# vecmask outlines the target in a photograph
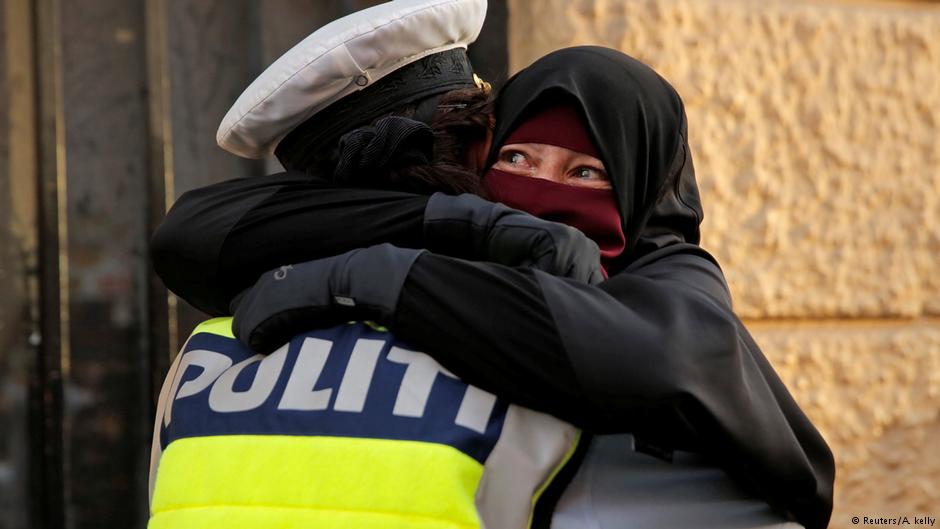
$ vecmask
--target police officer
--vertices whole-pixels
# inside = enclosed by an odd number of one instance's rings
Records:
[[[532,523],[538,499],[579,446],[580,430],[549,415],[516,406],[461,381],[428,356],[374,325],[336,320],[337,325],[285,337],[278,349],[262,357],[233,338],[230,318],[216,318],[197,327],[172,366],[160,395],[151,466],[151,527],[476,527],[525,528]],[[440,165],[456,191],[473,189],[475,174],[461,166],[466,157],[460,135],[485,135],[491,125],[485,87],[472,74],[464,49],[478,34],[486,11],[483,0],[401,0],[359,12],[321,28],[277,60],[244,92],[220,125],[219,144],[241,156],[258,157],[275,151],[288,168],[302,169],[273,177],[281,182],[322,188],[319,172],[350,179],[370,170],[440,187],[431,177],[422,181],[420,167]],[[598,248],[578,231],[489,203],[494,245],[504,248],[520,247],[539,258],[537,264],[582,280],[599,279]],[[270,176],[223,197],[213,217],[216,225],[245,220],[231,217],[234,204],[272,199],[272,194],[254,192],[271,184]],[[198,260],[161,259],[161,238],[169,224],[155,236],[156,268],[174,291],[190,288],[173,283],[180,270],[198,267]],[[289,282],[294,270],[286,264],[271,272],[273,280]],[[335,303],[354,305],[356,300],[337,297]],[[436,139],[429,124],[435,125],[446,144]],[[396,265],[407,268],[411,256]]]

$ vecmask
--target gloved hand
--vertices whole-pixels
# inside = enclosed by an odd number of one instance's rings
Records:
[[[262,275],[255,285],[236,296],[230,307],[234,315],[233,328],[234,334],[254,351],[267,354],[287,342],[292,336],[315,327],[328,327],[352,320],[388,321],[395,310],[400,292],[413,263],[425,250],[405,249],[386,244],[355,250],[336,256],[278,268]]]
[[[427,249],[436,253],[472,260],[493,262],[509,266],[529,266],[557,276],[567,277],[595,285],[604,279],[600,263],[600,253],[598,245],[577,229],[564,224],[543,220],[521,211],[468,194],[456,196],[434,193],[425,207],[424,234]]]

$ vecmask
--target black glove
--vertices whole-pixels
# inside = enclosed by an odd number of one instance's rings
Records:
[[[235,335],[253,350],[260,353],[268,353],[287,342],[296,334],[318,327],[328,327],[353,320],[387,321],[394,313],[403,284],[414,262],[426,250],[402,249],[386,243],[345,253],[341,255],[278,268],[262,275],[255,285],[239,294],[232,302],[231,309],[234,314],[233,329]]]
[[[572,278],[593,285],[603,280],[599,248],[594,242],[577,229],[564,224],[543,220],[521,211],[468,194],[452,196],[436,192],[429,200],[425,209],[424,232],[426,247],[432,252],[471,260],[492,262],[510,266],[529,266],[557,276]]]

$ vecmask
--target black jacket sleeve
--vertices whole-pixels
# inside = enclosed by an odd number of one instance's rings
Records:
[[[397,336],[422,348],[463,379],[530,407],[543,410],[599,433],[633,432],[659,445],[700,450],[715,458],[735,478],[772,503],[789,512],[809,528],[826,526],[831,508],[834,465],[828,446],[793,400],[754,341],[731,311],[730,300],[721,272],[702,249],[682,243],[650,254],[627,270],[595,287],[533,271],[425,254],[415,262],[401,292],[396,313],[388,324]]]
[[[178,199],[152,237],[151,256],[155,270],[170,290],[197,308],[211,315],[229,315],[229,304],[236,294],[254,283],[262,273],[275,267],[339,254],[352,249],[387,242],[403,247],[416,248],[422,245],[423,213],[429,197],[407,193],[365,189],[334,189],[326,182],[302,173],[289,172],[273,175],[231,180],[187,192]]]
[[[465,380],[524,404],[600,432],[632,431],[675,447],[698,447],[715,456],[731,474],[796,515],[808,527],[821,527],[831,510],[832,454],[797,406],[732,311],[721,272],[704,251],[694,245],[676,244],[655,251],[596,288],[534,271],[431,255],[420,256],[406,279],[391,326],[398,336],[420,347]],[[220,183],[182,195],[152,239],[154,268],[172,291],[209,314],[227,314],[231,299],[269,269],[387,242],[410,248],[421,247],[426,196],[364,189],[334,189],[306,175],[290,173]]]

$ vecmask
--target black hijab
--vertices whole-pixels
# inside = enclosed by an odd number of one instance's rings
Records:
[[[572,99],[582,108],[591,134],[611,179],[618,201],[627,246],[622,258],[613,268],[612,272],[659,248],[679,242],[698,244],[700,239],[699,228],[703,215],[686,136],[686,116],[681,99],[673,87],[648,66],[618,51],[602,47],[585,46],[564,49],[548,54],[514,76],[504,86],[498,98],[496,127],[489,165],[495,162],[499,148],[514,129],[548,99],[560,97]]]

